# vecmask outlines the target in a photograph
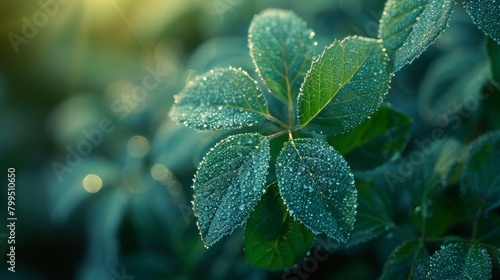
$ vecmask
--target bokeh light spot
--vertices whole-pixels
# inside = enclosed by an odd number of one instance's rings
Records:
[[[82,184],[85,190],[90,193],[95,193],[99,191],[102,187],[103,183],[102,184],[102,179],[98,176],[94,174],[89,174],[83,179]]]
[[[165,165],[157,163],[155,164],[154,164],[150,171],[151,176],[156,180],[161,182],[170,181],[172,178],[172,173]]]
[[[149,141],[144,137],[139,135],[135,135],[128,141],[127,146],[128,153],[133,157],[139,158],[143,157],[149,152],[150,146]]]

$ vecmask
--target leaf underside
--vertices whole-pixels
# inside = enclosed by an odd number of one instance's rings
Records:
[[[378,38],[382,39],[383,44],[387,51],[391,59],[394,71],[395,72],[399,71],[403,66],[410,63],[415,59],[430,45],[440,36],[447,26],[455,3],[455,0],[388,0],[385,5],[384,11],[380,21]]]
[[[500,2],[497,0],[464,0],[464,6],[467,12],[471,17],[473,21],[485,34],[489,36],[493,39],[500,45]]]

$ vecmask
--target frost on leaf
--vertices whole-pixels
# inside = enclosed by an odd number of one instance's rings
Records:
[[[398,71],[405,65],[412,62],[416,58],[430,45],[439,37],[448,25],[449,19],[455,4],[455,0],[388,0],[385,5],[384,11],[380,22],[378,35],[387,51],[391,59],[394,73]]]
[[[377,40],[358,37],[349,37],[339,42],[335,42],[326,48],[318,60],[314,62],[305,79],[298,97],[299,115],[300,123],[304,128],[318,133],[335,135],[344,133],[356,127],[371,115],[378,107],[388,91],[391,72],[387,56],[383,50],[382,46]]]
[[[430,268],[427,279],[433,280],[450,279],[491,279],[492,275],[492,267],[490,258],[487,250],[479,246],[459,243],[452,244],[444,245],[431,257]]]
[[[464,0],[464,6],[467,12],[472,18],[474,23],[479,26],[482,31],[493,39],[500,45],[500,1],[496,0]]]
[[[314,54],[314,44],[313,40],[314,32],[307,28],[306,22],[304,21],[293,12],[275,9],[268,9],[255,16],[250,26],[248,39],[251,56],[257,71],[271,93],[280,100],[287,104],[295,101],[301,84],[307,71],[312,63],[312,58]]]
[[[496,131],[485,135],[472,143],[469,148],[466,162],[462,173],[461,182],[461,190],[462,198],[468,207],[470,212],[474,215],[486,215],[492,210],[500,206],[500,175],[499,171],[500,161],[500,131]]]
[[[229,67],[231,68],[219,68],[211,70],[203,75],[197,77],[188,83],[185,89],[175,96],[175,103],[170,114],[173,119],[178,121],[189,127],[199,130],[207,130],[230,129],[239,128],[246,125],[251,125],[266,119],[268,112],[268,107],[266,99],[260,90],[256,82],[243,70]]]
[[[309,138],[307,139],[299,139],[287,142],[277,158],[277,176],[280,193],[291,215],[300,221],[316,234],[324,233],[328,236],[340,242],[346,242],[354,225],[357,203],[357,191],[355,187],[353,175],[343,157],[330,146],[322,140]]]
[[[209,151],[198,168],[193,187],[194,191],[194,212],[198,219],[197,223],[202,239],[207,247],[212,245],[225,235],[229,234],[236,228],[246,221],[260,198],[265,187],[266,178],[270,155],[270,148],[268,139],[260,134],[241,134],[226,138]]]

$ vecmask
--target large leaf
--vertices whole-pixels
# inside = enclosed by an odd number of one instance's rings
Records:
[[[296,99],[299,89],[304,77],[312,62],[312,58],[314,54],[314,44],[313,40],[314,32],[306,27],[306,23],[293,12],[274,9],[268,9],[255,16],[250,26],[248,40],[249,42],[250,54],[259,74],[271,93],[280,100],[287,104],[293,103]]]
[[[358,193],[358,200],[359,204],[357,210],[356,220],[348,242],[345,246],[349,247],[354,246],[360,243],[365,242],[378,237],[391,228],[393,224],[391,204],[387,198],[386,194],[371,181],[365,180],[356,180],[356,186]]]
[[[467,12],[471,17],[476,25],[487,35],[494,39],[498,43],[500,44],[500,2],[497,0],[464,0],[464,6]]]
[[[405,65],[412,62],[416,58],[430,45],[440,36],[447,26],[452,11],[455,4],[455,0],[387,0],[380,23],[378,36],[382,41],[389,54],[395,72],[399,70]]]
[[[378,279],[383,280],[395,280],[399,279],[403,280],[410,279],[416,280],[420,279],[425,280],[429,263],[429,255],[422,242],[418,240],[410,240],[401,245],[392,252],[384,266],[384,270],[383,275]]]
[[[268,187],[267,193],[263,195],[249,219],[246,226],[245,237],[245,251],[247,260],[253,265],[260,268],[271,269],[285,269],[290,267],[297,263],[304,258],[311,245],[315,235],[299,222],[293,219],[288,212],[279,195],[276,183]]]
[[[198,219],[197,223],[202,239],[207,247],[212,245],[225,235],[229,234],[237,227],[246,221],[260,198],[264,189],[270,155],[270,149],[268,139],[258,134],[241,134],[226,138],[209,151],[199,166],[194,183],[194,212]]]
[[[323,53],[318,60],[314,62],[310,70],[307,74],[298,97],[300,124],[311,131],[326,134],[343,134],[360,124],[376,110],[388,90],[390,78],[390,68],[387,56],[378,40],[359,37],[349,37],[339,42],[337,41],[325,49]]]
[[[499,171],[500,161],[500,131],[495,131],[481,137],[472,143],[469,148],[466,162],[461,177],[461,191],[462,197],[472,214],[476,216],[485,215],[500,205],[500,175]]]
[[[443,245],[431,258],[430,270],[427,278],[433,280],[450,279],[491,279],[492,275],[492,267],[490,258],[487,250],[479,246],[460,243],[455,243],[453,244]]]
[[[243,70],[229,67],[213,69],[201,76],[198,76],[188,83],[185,89],[175,96],[175,103],[170,114],[173,119],[178,121],[189,127],[199,130],[211,130],[239,128],[246,125],[251,125],[266,119],[269,115],[267,102],[256,82]]]
[[[343,157],[323,140],[309,138],[293,140],[286,143],[277,160],[277,178],[281,195],[291,215],[300,221],[316,234],[323,233],[340,242],[346,242],[354,225],[357,202],[357,191],[354,184],[353,174]]]
[[[327,141],[338,151],[343,154],[353,170],[369,170],[381,165],[388,161],[398,159],[409,138],[409,134],[412,120],[409,116],[386,105],[383,105],[366,121],[354,129],[343,135],[330,136]]]

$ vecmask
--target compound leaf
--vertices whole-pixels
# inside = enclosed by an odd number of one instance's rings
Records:
[[[247,260],[256,267],[276,270],[289,268],[303,259],[310,247],[314,238],[314,234],[306,228],[302,224],[291,217],[281,199],[277,187],[277,183],[268,187],[267,193],[263,195],[249,219],[246,226],[245,237],[245,252]]]
[[[304,77],[312,62],[312,58],[314,54],[314,44],[313,40],[314,32],[306,27],[306,23],[293,12],[275,9],[268,9],[255,16],[250,26],[248,39],[251,57],[260,76],[271,93],[280,100],[287,104],[295,102],[300,86],[303,81]]]
[[[452,243],[454,244],[442,245],[441,248],[431,257],[430,266],[430,270],[427,278],[433,280],[448,279],[491,279],[492,275],[492,267],[489,255],[486,249],[476,245],[470,245],[462,243]]]
[[[412,121],[409,116],[392,108],[387,105],[383,105],[370,118],[354,129],[343,135],[330,136],[327,141],[338,151],[343,154],[353,170],[369,170],[381,165],[388,161],[398,159],[409,138],[410,129]]]
[[[499,171],[500,161],[500,131],[496,131],[487,134],[481,137],[472,143],[470,145],[461,178],[461,190],[462,198],[473,215],[486,215],[492,210],[500,206],[500,175]]]
[[[402,280],[411,279],[416,280],[420,279],[425,280],[426,278],[427,270],[429,266],[429,256],[427,251],[422,242],[418,240],[410,240],[398,247],[392,252],[384,266],[384,271],[382,275],[379,279],[382,280]]]
[[[417,57],[440,36],[447,26],[452,11],[455,4],[455,0],[387,0],[380,22],[378,38],[382,39],[383,44],[390,56],[394,70],[394,72],[398,71],[405,65],[412,62]]]
[[[170,115],[174,120],[178,121],[191,128],[199,130],[211,130],[240,128],[245,125],[249,126],[266,119],[269,114],[267,102],[256,82],[243,70],[229,67],[231,68],[218,68],[211,70],[203,75],[197,77],[188,83],[185,89],[175,96],[175,103],[171,110]]]
[[[359,37],[349,37],[339,42],[337,41],[326,48],[318,60],[314,62],[307,74],[298,97],[299,114],[300,124],[309,130],[324,134],[343,134],[360,124],[374,112],[378,107],[388,90],[391,72],[387,56],[378,40]]]
[[[500,2],[497,0],[464,0],[464,7],[467,12],[471,17],[473,21],[485,34],[489,36],[493,39],[500,45]]]
[[[194,212],[198,219],[197,223],[202,239],[207,247],[212,245],[225,235],[229,234],[237,227],[243,224],[248,218],[260,198],[265,187],[266,178],[270,155],[270,146],[267,138],[255,133],[230,136],[223,140],[208,152],[198,168],[193,186],[194,192]]]
[[[297,139],[286,143],[277,159],[277,176],[280,193],[291,215],[302,223],[316,234],[324,233],[328,236],[340,242],[346,242],[354,225],[357,203],[357,191],[355,187],[353,176],[348,165],[342,156],[324,141],[317,139],[306,138],[308,139]]]

